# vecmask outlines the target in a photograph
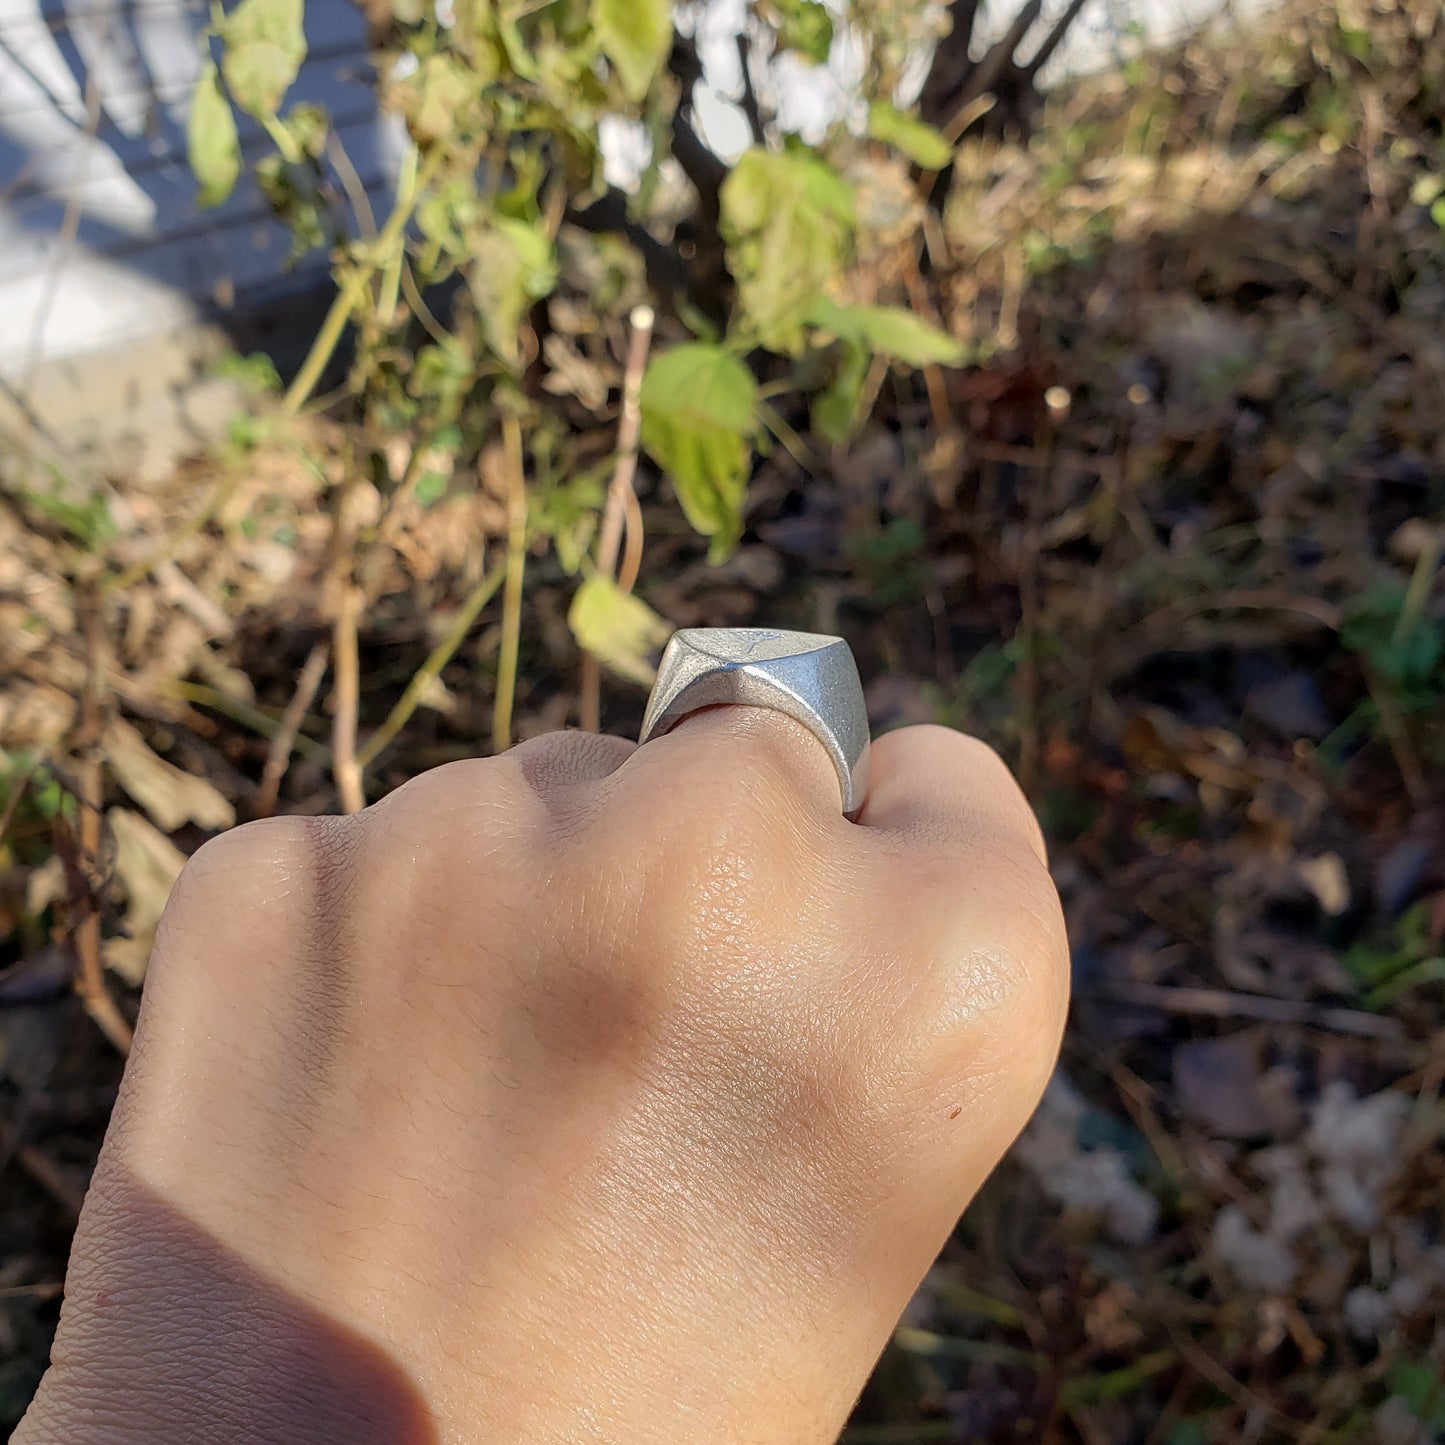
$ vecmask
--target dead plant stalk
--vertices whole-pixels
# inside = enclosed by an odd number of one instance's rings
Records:
[[[631,333],[625,369],[621,415],[619,420],[617,460],[610,483],[598,539],[598,572],[610,580],[619,580],[623,592],[630,592],[640,569],[642,542],[641,514],[634,488],[641,418],[640,394],[655,318],[652,308],[644,305],[634,308],[630,316]],[[600,732],[600,664],[589,652],[583,655],[580,680],[579,721],[585,731]],[[625,528],[628,550],[622,578],[618,579],[618,557]]]

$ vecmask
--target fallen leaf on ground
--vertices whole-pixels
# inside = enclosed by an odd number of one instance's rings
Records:
[[[107,939],[103,946],[104,963],[131,985],[139,985],[144,977],[156,928],[175,882],[187,857],[147,820],[130,809],[111,808],[106,815],[116,846],[114,873],[127,896],[126,924],[129,936]]]
[[[134,801],[141,805],[157,826],[165,832],[173,832],[189,822],[216,832],[234,825],[235,815],[233,807],[211,783],[177,768],[154,753],[136,729],[118,718],[107,727],[104,739],[105,760],[117,780]]]

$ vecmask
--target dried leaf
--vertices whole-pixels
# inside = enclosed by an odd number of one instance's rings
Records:
[[[117,718],[108,726],[104,740],[107,765],[125,790],[163,831],[172,832],[190,822],[209,830],[219,831],[235,824],[234,808],[210,782],[185,772],[155,755],[135,728]]]
[[[105,964],[131,985],[139,985],[144,978],[155,931],[177,877],[186,861],[186,856],[147,820],[129,809],[111,808],[106,817],[116,843],[114,873],[127,898],[126,925],[129,936],[106,939],[102,951]]]
[[[608,578],[598,574],[585,580],[578,589],[567,618],[579,645],[615,672],[644,686],[650,685],[657,673],[649,655],[663,645],[673,629],[639,598],[623,592]]]

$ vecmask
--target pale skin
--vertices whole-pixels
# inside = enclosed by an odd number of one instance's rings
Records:
[[[641,749],[617,739],[562,733],[423,775],[352,819],[270,819],[206,844],[182,874],[156,940],[135,1048],[77,1235],[51,1368],[14,1440],[20,1445],[566,1442],[822,1445],[835,1439],[903,1307],[972,1195],[1028,1119],[1053,1065],[1068,996],[1065,935],[1035,818],[1004,767],[984,745],[940,727],[906,728],[874,744],[871,790],[856,823],[842,818],[836,777],[818,741],[790,719],[753,707],[710,709]]]

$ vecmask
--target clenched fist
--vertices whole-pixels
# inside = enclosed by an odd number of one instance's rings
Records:
[[[837,776],[818,741],[789,718],[749,706],[703,712],[645,747],[585,734],[552,734],[493,759],[438,768],[353,818],[282,819],[247,825],[204,846],[180,877],[156,941],[135,1048],[76,1239],[52,1367],[15,1439],[23,1445],[159,1445],[585,1442],[818,1445],[834,1439],[897,1317],[963,1208],[1028,1117],[1052,1067],[1064,1016],[1068,976],[1063,928],[1035,819],[1000,761],[980,743],[938,727],[903,729],[874,744],[871,788],[856,824],[839,813]]]

